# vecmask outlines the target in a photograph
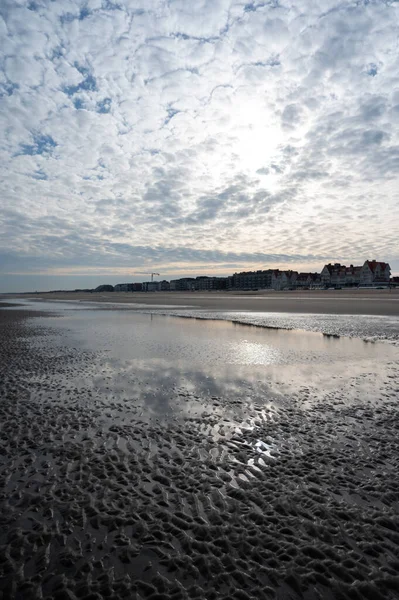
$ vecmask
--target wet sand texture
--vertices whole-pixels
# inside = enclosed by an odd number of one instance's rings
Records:
[[[77,394],[66,383],[78,373],[83,375],[93,356],[66,347],[63,352],[31,350],[26,338],[46,331],[26,327],[27,311],[0,312],[0,454],[1,491],[0,533],[0,590],[4,598],[64,600],[114,598],[201,598],[360,599],[380,600],[399,598],[399,424],[397,414],[397,381],[388,382],[385,402],[375,405],[367,398],[361,406],[316,406],[304,412],[299,402],[269,410],[259,405],[248,418],[256,427],[244,423],[240,432],[210,413],[191,419],[142,420],[121,401],[113,400],[104,405],[93,390]],[[123,424],[117,425],[104,416],[113,412],[124,415]],[[61,372],[65,377],[65,388],[53,382]],[[229,399],[219,398],[206,401],[220,405]]]
[[[292,291],[277,292],[270,290],[255,292],[215,292],[211,293],[201,292],[135,293],[59,293],[29,294],[28,298],[41,298],[45,300],[68,300],[98,302],[132,303],[183,306],[188,305],[205,310],[224,311],[243,311],[336,314],[399,316],[399,289],[385,290],[343,289],[328,291],[324,290]]]

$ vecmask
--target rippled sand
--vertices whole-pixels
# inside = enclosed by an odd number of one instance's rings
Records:
[[[200,397],[194,393],[180,391],[179,408],[172,416],[147,417],[128,395],[116,394],[110,378],[109,390],[75,382],[92,382],[93,365],[102,359],[95,353],[49,342],[57,332],[27,325],[27,318],[38,314],[22,310],[0,311],[0,448],[1,496],[0,537],[0,590],[5,598],[94,599],[118,598],[257,598],[355,598],[386,599],[399,597],[399,464],[398,375],[394,364],[376,398],[368,397],[348,405],[338,400],[310,403],[309,391],[272,402],[220,395]],[[49,344],[34,344],[35,338],[48,335]],[[200,413],[190,409],[194,402],[204,407]]]

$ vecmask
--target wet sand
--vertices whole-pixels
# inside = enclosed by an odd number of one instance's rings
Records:
[[[104,385],[92,384],[92,375],[105,360],[102,354],[66,343],[57,328],[46,327],[39,314],[18,308],[10,312],[0,308],[0,472],[2,485],[0,520],[0,589],[4,598],[31,599],[174,598],[227,598],[331,599],[366,598],[377,600],[398,598],[399,580],[399,426],[397,400],[399,391],[397,363],[382,383],[379,398],[367,396],[347,404],[336,397],[313,402],[308,389],[288,397],[248,399],[246,389],[242,395],[203,395],[188,391],[178,393],[180,406],[196,401],[206,408],[200,414],[176,413],[170,417],[147,417],[127,393],[119,394],[112,384],[112,374],[103,369]]]
[[[343,314],[399,316],[399,289],[385,290],[367,290],[363,289],[347,290],[326,290],[279,292],[268,290],[260,292],[209,292],[125,293],[121,292],[113,293],[50,293],[26,294],[25,297],[48,300],[61,300],[121,303],[172,306],[180,307],[185,306],[208,310],[227,311],[283,312],[296,313]],[[13,297],[24,297],[16,295]]]

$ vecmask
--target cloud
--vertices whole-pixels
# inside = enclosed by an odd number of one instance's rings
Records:
[[[183,269],[179,262],[215,269],[221,264],[272,264],[276,255],[286,264],[340,258],[355,262],[371,256],[398,262],[399,207],[398,186],[399,156],[399,91],[396,56],[397,34],[395,23],[398,7],[393,3],[341,3],[331,0],[320,5],[304,0],[282,4],[265,2],[235,3],[229,0],[202,0],[198,2],[147,0],[62,0],[6,1],[0,6],[0,180],[0,252],[14,257],[19,270],[18,256],[30,267],[57,268],[59,259],[66,260],[65,267],[109,269],[130,264],[135,269],[150,262]]]
[[[295,129],[296,126],[300,125],[303,120],[304,109],[301,105],[295,104],[290,104],[284,107],[282,114],[282,127],[286,129]]]

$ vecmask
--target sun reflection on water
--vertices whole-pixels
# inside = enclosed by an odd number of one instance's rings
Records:
[[[236,345],[236,355],[235,357],[236,361],[242,364],[256,365],[269,364],[275,364],[282,361],[282,352],[276,348],[264,343],[249,342],[248,340],[243,340]]]

